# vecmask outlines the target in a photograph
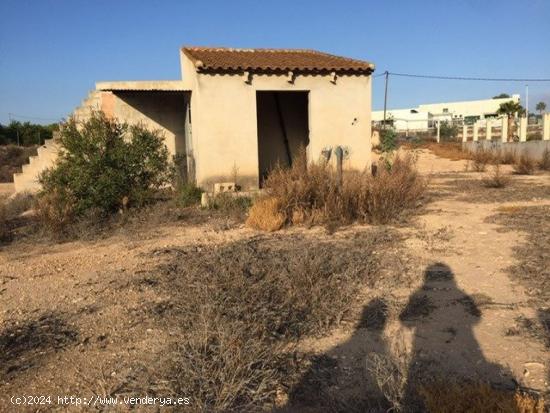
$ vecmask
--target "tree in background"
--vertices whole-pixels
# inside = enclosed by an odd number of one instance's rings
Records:
[[[509,95],[505,93],[502,93],[498,95],[493,97],[493,99],[499,99],[506,98],[510,98],[510,95]]]
[[[442,121],[440,125],[440,136],[441,140],[446,141],[455,141],[458,133],[458,127],[455,125],[446,121]]]
[[[546,105],[545,103],[541,101],[536,104],[536,110],[540,112],[539,113],[541,116],[546,109]]]
[[[15,144],[26,146],[42,144],[46,139],[51,139],[55,130],[56,132],[59,128],[58,124],[41,125],[28,122],[11,121],[8,126],[0,124],[0,145]]]
[[[507,141],[510,141],[513,135],[512,126],[513,119],[518,115],[525,113],[525,109],[517,102],[512,101],[508,101],[501,104],[497,112],[498,114],[507,116],[508,122],[508,132]]]

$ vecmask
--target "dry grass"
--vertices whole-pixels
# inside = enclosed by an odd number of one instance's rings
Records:
[[[471,154],[467,151],[463,150],[461,143],[451,142],[444,142],[440,143],[432,142],[423,142],[419,144],[413,144],[405,143],[400,146],[407,149],[413,149],[424,148],[430,150],[434,154],[439,157],[448,159],[453,160],[466,160],[471,159]]]
[[[18,193],[14,197],[4,200],[0,199],[0,242],[10,241],[13,236],[12,232],[17,226],[17,222],[19,219],[20,214],[31,209],[34,203],[34,197],[28,193]]]
[[[385,354],[377,353],[370,353],[366,359],[366,369],[368,376],[374,383],[380,395],[386,404],[391,407],[385,411],[404,411],[410,401],[406,400],[408,387],[408,372],[412,359],[412,355],[405,345],[405,341],[401,334],[390,341],[390,351]]]
[[[272,171],[265,184],[268,201],[264,199],[257,200],[260,204],[254,212],[255,216],[248,223],[254,228],[263,229],[262,220],[278,225],[264,224],[268,228],[278,226],[280,221],[290,225],[311,224],[340,225],[356,221],[377,224],[383,224],[398,220],[404,213],[417,207],[426,187],[426,183],[416,171],[414,159],[408,155],[394,158],[391,168],[379,168],[379,172],[374,177],[368,172],[346,172],[341,184],[336,173],[329,165],[311,163],[307,166],[304,159],[294,163],[290,169],[278,168]],[[264,216],[260,221],[256,216],[259,212],[271,213],[270,217]]]
[[[501,231],[520,231],[528,233],[528,237],[526,242],[515,247],[514,252],[519,261],[508,269],[512,276],[525,286],[528,294],[539,301],[542,306],[546,306],[550,299],[550,256],[547,252],[550,244],[550,221],[548,217],[550,213],[550,206],[541,206],[499,208],[500,213],[489,218],[488,221],[502,225]]]
[[[536,162],[526,153],[522,153],[519,157],[514,165],[513,164],[514,173],[522,175],[532,175],[535,171]]]
[[[284,215],[281,211],[280,201],[277,198],[271,197],[260,199],[253,205],[249,212],[249,216],[246,223],[250,227],[270,232],[279,230],[284,226],[286,219]]]
[[[512,165],[516,163],[517,155],[515,151],[504,151],[500,154],[499,159],[501,164],[503,164]]]
[[[195,406],[204,411],[256,411],[274,403],[278,390],[289,387],[299,379],[299,369],[293,361],[293,344],[299,337],[323,334],[346,317],[356,302],[359,289],[374,283],[381,276],[379,255],[372,252],[387,249],[395,242],[395,235],[379,229],[367,232],[353,238],[330,241],[321,241],[297,236],[258,238],[240,241],[223,246],[192,246],[172,252],[175,257],[162,267],[158,284],[172,297],[159,322],[168,323],[167,328],[182,338],[171,356],[171,377],[175,377],[175,393],[192,394]]]
[[[547,171],[550,171],[550,149],[546,148],[543,153],[541,159],[538,164],[539,169]]]
[[[535,397],[524,393],[499,390],[493,388],[487,384],[479,383],[472,384],[441,382],[438,382],[420,387],[419,391],[422,397],[428,412],[447,413],[491,413],[495,412],[510,413],[543,413],[546,411],[544,401]]]
[[[494,161],[495,157],[492,151],[483,148],[479,148],[471,153],[471,163],[472,169],[476,172],[484,172],[488,164]]]
[[[504,174],[501,169],[500,165],[498,163],[492,166],[492,171],[489,176],[483,179],[482,181],[485,186],[489,188],[504,188],[509,184],[511,179],[510,176]]]

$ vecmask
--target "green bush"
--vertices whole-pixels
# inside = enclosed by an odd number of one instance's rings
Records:
[[[193,184],[187,183],[179,186],[176,193],[176,200],[178,205],[182,207],[187,207],[199,204],[201,200],[202,190]]]
[[[40,197],[44,200],[40,205],[46,209],[51,208],[46,201],[54,202],[64,198],[71,199],[71,211],[66,211],[66,204],[61,209],[64,215],[79,216],[90,210],[98,211],[104,216],[128,206],[140,206],[152,200],[156,190],[169,184],[173,175],[173,169],[169,161],[167,149],[160,134],[146,129],[142,126],[132,126],[107,118],[103,113],[97,112],[81,126],[73,119],[69,120],[62,129],[60,139],[62,148],[56,165],[42,174],[39,180],[43,187]]]
[[[440,124],[440,136],[441,140],[446,141],[455,141],[458,133],[458,127],[446,121],[445,121]]]
[[[396,132],[392,129],[386,129],[388,130],[383,130],[381,133],[380,145],[383,152],[390,152],[396,149],[396,140],[397,136]]]

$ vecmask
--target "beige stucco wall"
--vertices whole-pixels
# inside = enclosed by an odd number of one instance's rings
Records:
[[[258,184],[258,141],[256,107],[256,91],[309,91],[309,134],[308,159],[317,160],[325,147],[343,146],[349,150],[349,156],[344,162],[344,167],[359,169],[370,167],[371,107],[371,76],[339,75],[334,85],[329,75],[297,75],[293,83],[289,83],[284,75],[253,75],[251,83],[246,84],[242,75],[199,74],[186,56],[181,54],[184,87],[191,90],[192,133],[197,183],[206,187],[215,182],[231,180],[236,166],[239,184],[246,188],[255,188]]]
[[[139,91],[125,92],[102,92],[102,109],[108,116],[112,116],[130,124],[141,124],[152,130],[160,130],[163,135],[165,143],[171,155],[185,152],[185,119],[187,98],[183,92],[167,92]]]

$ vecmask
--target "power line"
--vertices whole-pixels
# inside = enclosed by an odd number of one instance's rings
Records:
[[[491,81],[514,82],[550,82],[550,78],[495,78],[473,77],[447,76],[431,75],[413,74],[403,73],[389,72],[390,75],[403,77],[422,78],[430,79],[449,80],[477,81]],[[381,76],[385,74],[385,72],[376,76],[376,77]]]

